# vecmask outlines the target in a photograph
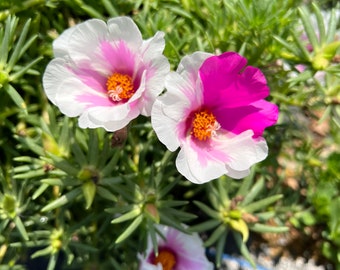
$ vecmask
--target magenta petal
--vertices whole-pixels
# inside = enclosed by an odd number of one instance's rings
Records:
[[[227,52],[218,56],[213,56],[206,59],[203,63],[199,70],[199,74],[203,85],[204,103],[207,104],[215,104],[218,99],[218,96],[223,95],[224,90],[227,89],[241,70],[246,64],[247,60],[236,53],[231,52]]]
[[[258,137],[262,135],[265,128],[270,126],[276,123],[278,118],[278,108],[276,105],[269,102],[265,100],[260,100],[247,106],[240,107],[234,108],[218,108],[212,111],[216,117],[222,128],[235,134],[239,134],[247,130],[253,130],[254,134],[254,138]]]
[[[266,79],[259,69],[252,67],[247,67],[242,71],[246,64],[246,59],[235,53],[226,53],[219,56],[214,56],[207,59],[202,65],[199,71],[204,91],[204,102],[208,107],[213,106],[235,107],[248,105],[248,104],[260,99],[267,97],[269,93],[269,89],[266,84]]]

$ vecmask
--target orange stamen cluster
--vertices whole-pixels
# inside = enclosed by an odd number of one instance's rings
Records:
[[[206,110],[202,110],[200,111],[195,113],[194,116],[192,123],[191,135],[192,135],[199,140],[204,141],[212,137],[220,127],[219,123],[216,120],[215,116],[210,112]]]
[[[167,250],[163,250],[161,251],[160,251],[158,256],[154,259],[153,264],[156,265],[159,263],[162,265],[163,270],[172,270],[176,264],[176,259],[175,255],[171,252]]]
[[[108,78],[106,83],[108,96],[114,101],[118,101],[116,102],[127,100],[132,97],[133,94],[135,93],[133,84],[132,79],[129,75],[118,73],[114,73],[109,77]]]

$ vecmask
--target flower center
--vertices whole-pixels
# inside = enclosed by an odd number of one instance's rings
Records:
[[[170,251],[166,250],[162,250],[156,258],[154,259],[153,264],[156,265],[159,263],[162,265],[163,270],[172,270],[176,264],[176,259],[174,254]]]
[[[107,80],[106,84],[107,88],[107,93],[108,95],[112,100],[113,101],[117,102],[127,100],[132,97],[135,92],[131,76],[124,74],[118,73],[116,72],[111,75]]]
[[[194,116],[192,123],[191,135],[192,135],[199,140],[204,141],[216,135],[216,130],[220,129],[220,125],[216,120],[215,116],[210,112],[205,109],[195,113]]]

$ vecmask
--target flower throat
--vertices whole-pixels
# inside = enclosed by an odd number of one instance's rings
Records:
[[[106,84],[107,88],[107,93],[111,100],[115,102],[126,101],[132,97],[135,92],[131,76],[127,75],[128,74],[123,74],[116,72],[111,75],[107,80]]]
[[[175,265],[176,265],[176,260],[175,255],[171,252],[167,250],[164,250],[160,251],[158,256],[154,258],[153,263],[155,265],[157,265],[159,262],[162,266],[162,269],[165,270],[173,270]]]

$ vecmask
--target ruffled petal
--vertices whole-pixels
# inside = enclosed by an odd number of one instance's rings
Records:
[[[226,53],[219,56],[214,56],[207,59],[202,65],[199,71],[200,77],[202,81],[204,92],[204,103],[209,107],[225,107],[230,108],[248,105],[248,104],[263,98],[267,97],[269,93],[269,89],[266,84],[266,79],[259,69],[252,67],[247,67],[242,71],[246,64],[246,59],[235,53]]]
[[[145,62],[149,62],[153,60],[154,60],[155,57],[162,55],[163,52],[165,47],[165,41],[164,36],[165,36],[164,32],[162,32],[158,31],[153,37],[148,39],[148,40],[143,41],[143,42],[140,49],[141,56],[142,55]]]
[[[141,114],[145,116],[150,116],[151,114],[152,107],[156,99],[161,93],[164,89],[164,83],[165,85],[164,79],[170,71],[170,64],[165,56],[162,55],[150,62],[147,66],[146,79],[145,84],[146,84],[145,88],[148,89],[143,96],[140,104],[144,104],[141,108]]]
[[[44,90],[48,98],[52,103],[56,105],[55,97],[64,79],[67,79],[75,77],[74,76],[70,71],[70,70],[66,68],[67,62],[65,59],[60,58],[56,58],[51,61],[47,66],[43,76],[43,84]]]
[[[75,26],[72,27],[64,31],[58,38],[54,40],[52,45],[53,47],[54,56],[57,57],[63,57],[68,55],[69,41],[72,34],[75,29]]]
[[[142,42],[143,42],[141,33],[138,28],[136,24],[134,22],[130,17],[117,17],[111,19],[107,22],[109,34],[108,40],[111,41],[121,41],[123,40],[131,46],[130,48],[137,52],[140,48],[142,46]]]
[[[82,114],[79,118],[78,122],[80,127],[83,128],[96,128],[101,127],[108,131],[112,132],[120,129],[128,125],[130,121],[137,117],[140,113],[137,111],[129,111],[129,110],[124,112],[121,108],[117,109],[117,111],[123,115],[125,116],[119,116],[116,118],[109,118],[109,120],[105,119],[103,120],[98,118],[99,115],[108,113],[107,108],[99,108],[97,107],[90,110],[84,111]]]
[[[185,73],[189,81],[194,86],[199,79],[199,75],[198,71],[200,67],[205,60],[213,55],[209,53],[201,52],[196,52],[192,54],[184,56],[180,62],[176,71],[178,73],[182,75]]]
[[[97,19],[91,19],[75,26],[73,31],[69,37],[68,46],[68,52],[70,57],[75,61],[82,61],[86,60],[88,61],[92,61],[97,58],[95,53],[98,53],[99,45],[101,41],[107,39],[108,33],[107,25],[104,21]]]
[[[216,145],[215,147],[226,153],[228,157],[227,166],[236,171],[245,171],[249,169],[253,165],[263,160],[267,157],[268,153],[268,148],[265,140],[260,137],[256,139],[253,139],[253,133],[250,129],[236,136],[231,137],[226,140],[224,135],[223,137],[217,136],[216,140],[214,137]]]
[[[165,85],[167,92],[163,96],[162,100],[164,104],[164,111],[167,116],[177,120],[181,120],[185,119],[192,110],[197,108],[201,106],[202,102],[202,97],[201,93],[200,84],[196,85],[191,83],[190,84],[189,73],[179,75],[178,73],[172,72],[168,74],[165,80]],[[181,108],[181,110],[177,109]]]

